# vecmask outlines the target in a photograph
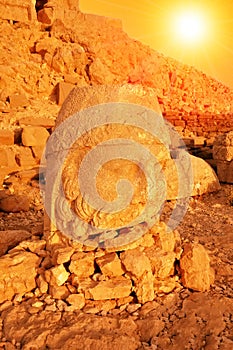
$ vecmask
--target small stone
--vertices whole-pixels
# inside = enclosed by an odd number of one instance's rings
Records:
[[[44,305],[43,302],[38,301],[34,303],[33,302],[32,306],[38,308],[42,307]]]
[[[57,308],[55,303],[54,303],[50,305],[48,305],[45,307],[45,311],[50,311],[54,312],[57,311]]]
[[[71,259],[71,257],[74,252],[74,248],[70,247],[64,247],[60,248],[56,248],[53,255],[53,262],[58,265],[63,264],[67,262]]]
[[[123,270],[121,262],[116,253],[109,253],[111,254],[107,254],[101,257],[96,259],[96,262],[97,264],[100,268],[102,273],[107,276],[111,277],[114,276],[118,276],[123,275],[125,271]]]
[[[120,277],[114,277],[107,281],[103,281],[98,283],[94,286],[88,289],[88,292],[93,300],[105,300],[110,299],[121,298],[129,296],[132,290],[132,284],[130,280],[122,276],[118,276]]]
[[[39,275],[36,281],[37,283],[38,288],[39,288],[41,293],[44,294],[42,293],[47,293],[48,289],[48,283],[47,283],[42,275]]]
[[[0,144],[3,145],[14,145],[14,132],[9,130],[0,130]]]
[[[138,302],[143,304],[154,299],[155,295],[154,290],[154,277],[151,271],[144,273],[140,280],[137,280],[135,283],[135,290],[138,301]]]
[[[40,259],[38,256],[29,252],[23,251],[5,255],[0,258],[0,272],[1,270],[0,279],[0,303],[1,303],[7,300],[11,300],[16,294],[22,295],[32,290],[37,286],[35,280],[37,273],[36,269],[39,263]]]
[[[95,267],[94,266],[94,255],[92,252],[88,253],[80,252],[76,252],[71,258],[71,262],[69,266],[69,268],[70,272],[75,274],[78,278],[83,278],[88,277],[94,274]]]
[[[24,94],[15,94],[10,96],[9,97],[11,109],[12,108],[25,107],[29,105],[29,102],[27,98]]]
[[[66,286],[49,286],[49,293],[53,299],[58,299],[58,300],[62,299],[66,299],[69,295],[69,292]]]
[[[199,291],[205,291],[210,289],[210,285],[214,283],[214,277],[212,269],[210,267],[210,259],[205,249],[202,245],[193,243],[188,243],[184,245],[184,251],[181,257],[180,262],[181,281],[184,286],[191,289]]]
[[[48,131],[45,128],[37,126],[26,126],[23,128],[22,135],[22,143],[23,145],[28,147],[31,146],[45,146],[46,142],[50,135]]]
[[[151,272],[151,265],[149,260],[147,256],[137,248],[137,249],[130,250],[124,251],[126,252],[121,253],[120,258],[126,270],[132,274],[135,278],[139,278],[146,272]]]
[[[135,321],[141,335],[141,341],[144,342],[148,343],[151,339],[151,338],[156,336],[162,331],[165,326],[165,324],[163,321],[159,320],[155,317],[154,318],[150,317],[142,320],[137,320]]]
[[[19,195],[9,195],[8,197],[0,199],[0,211],[3,211],[9,213],[11,212],[14,213],[22,211],[26,211],[25,212],[29,211],[30,205],[29,200],[27,196]]]
[[[58,105],[62,105],[65,100],[69,94],[73,89],[76,86],[74,85],[69,83],[61,82],[58,85],[58,90],[57,88],[58,93],[57,100]]]
[[[75,309],[80,310],[85,306],[85,298],[83,294],[71,294],[66,300],[68,303],[75,307]]]
[[[126,308],[127,312],[131,313],[131,314],[138,310],[141,306],[141,304],[129,304]]]
[[[67,280],[69,276],[69,274],[66,270],[63,264],[62,263],[61,265],[54,267],[47,271],[46,272],[46,277],[48,276],[48,280],[46,279],[51,285],[60,286],[64,284]]]

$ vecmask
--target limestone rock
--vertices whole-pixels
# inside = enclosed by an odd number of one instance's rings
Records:
[[[67,298],[69,295],[70,294],[69,291],[65,285],[57,286],[59,285],[50,285],[49,288],[49,293],[53,299],[57,299],[59,300],[63,299],[63,300]]]
[[[6,197],[1,199],[0,200],[0,211],[8,212],[12,212],[14,213],[22,211],[28,211],[30,205],[28,197],[21,195],[10,195]]]
[[[14,247],[19,243],[24,240],[30,237],[31,235],[31,233],[25,230],[8,230],[6,231],[0,231],[0,256],[4,255],[7,251],[8,250]]]
[[[26,126],[34,126],[46,128],[52,128],[55,124],[55,123],[54,119],[45,117],[36,116],[36,117],[37,118],[29,116],[31,117],[24,117],[19,119],[18,121],[19,125],[23,127]]]
[[[92,253],[77,252],[72,256],[70,266],[69,264],[69,269],[71,273],[73,273],[79,278],[83,278],[91,276],[94,272],[95,268],[94,267],[94,254]]]
[[[119,277],[113,277],[109,280],[100,282],[95,284],[96,285],[91,288],[89,288],[88,293],[90,294],[91,298],[92,299],[97,300],[101,300],[112,299],[121,298],[129,296],[132,290],[132,285],[131,280],[126,278],[122,276],[117,276]]]
[[[73,89],[76,86],[70,83],[66,83],[62,82],[58,84],[58,96],[57,101],[58,105],[62,105],[65,100],[69,94]]]
[[[193,187],[192,196],[200,195],[204,193],[213,192],[220,190],[220,185],[217,176],[214,171],[209,164],[202,159],[197,157],[191,156],[192,165],[194,177],[193,175]]]
[[[219,180],[222,182],[233,184],[233,160],[229,162],[225,161],[218,161],[217,164],[217,171]]]
[[[11,0],[1,0],[0,3],[0,17],[1,19],[5,19],[23,22],[28,22],[36,19],[35,1],[33,0],[18,0],[17,3],[15,1]]]
[[[0,258],[0,272],[1,270],[0,279],[0,303],[1,303],[7,300],[11,300],[14,295],[18,294],[22,295],[32,290],[36,287],[36,282],[35,280],[37,273],[36,269],[39,263],[40,259],[37,255],[24,251],[19,251],[19,252],[8,254]]]
[[[73,306],[77,310],[81,310],[85,305],[85,299],[83,294],[71,294],[66,300],[67,302]]]
[[[217,160],[228,161],[229,161],[233,160],[233,146],[223,146],[225,145],[218,146],[214,144],[213,149],[213,158]]]
[[[128,250],[122,253],[121,252],[120,258],[127,271],[131,273],[134,278],[140,279],[145,272],[151,272],[151,266],[150,261],[146,255],[138,249],[133,249],[135,250]]]
[[[48,131],[44,128],[39,126],[26,126],[23,128],[22,135],[22,142],[24,146],[38,146],[45,145],[47,140],[50,135]]]
[[[174,252],[165,252],[162,250],[155,248],[157,247],[152,247],[147,249],[146,248],[145,252],[149,259],[153,273],[156,278],[166,278],[172,275],[174,275],[174,266],[176,259],[176,253]]]
[[[14,143],[14,133],[12,131],[8,130],[0,130],[0,144],[3,145],[13,145]]]
[[[11,109],[12,108],[24,107],[28,106],[29,102],[24,94],[14,94],[9,97]]]
[[[96,262],[100,268],[102,273],[105,275],[110,277],[123,275],[125,271],[124,270],[122,267],[121,261],[118,257],[116,253],[111,253],[106,255],[105,255],[96,259]]]
[[[21,167],[25,169],[27,168],[31,168],[37,165],[37,163],[33,156],[31,149],[28,147],[19,147],[17,150],[16,156],[15,157],[17,164]]]
[[[53,256],[53,263],[58,265],[63,264],[69,261],[71,257],[74,252],[74,248],[72,247],[66,246],[68,247],[63,247],[54,249]]]
[[[63,264],[61,264],[61,265],[54,267],[49,270],[46,271],[46,279],[51,285],[56,286],[62,286],[67,280],[69,276],[69,274],[66,270]]]
[[[209,290],[210,286],[214,281],[214,275],[212,270],[210,267],[210,260],[208,255],[205,249],[202,245],[189,243],[190,244],[185,244],[183,253],[180,260],[180,264],[181,280],[183,285],[188,288],[199,291],[204,291]]]
[[[154,281],[154,277],[151,271],[147,272],[145,272],[141,278],[135,282],[135,292],[139,303],[143,304],[150,301],[154,300],[155,296]]]

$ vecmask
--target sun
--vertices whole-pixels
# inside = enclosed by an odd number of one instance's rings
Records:
[[[174,27],[173,29],[176,36],[176,39],[183,42],[187,44],[191,44],[195,42],[201,42],[206,36],[207,26],[207,22],[202,14],[197,12],[191,11],[185,11],[175,16]]]

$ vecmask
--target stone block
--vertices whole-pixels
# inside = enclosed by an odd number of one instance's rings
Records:
[[[229,162],[225,161],[217,161],[217,171],[218,177],[220,182],[229,183],[233,184],[233,160]]]
[[[100,268],[102,273],[107,276],[111,277],[114,276],[118,276],[123,275],[125,271],[123,270],[121,262],[116,253],[112,253],[105,255],[96,259],[96,262],[97,264]]]
[[[14,132],[9,130],[0,130],[0,145],[13,145],[14,143]]]
[[[22,143],[23,145],[28,147],[31,146],[45,146],[47,140],[50,135],[48,131],[45,128],[37,126],[26,126],[23,128],[22,135]]]
[[[69,276],[69,274],[66,270],[63,264],[61,264],[46,271],[45,278],[46,276],[46,281],[52,286],[62,286],[67,280]]]
[[[37,163],[38,164],[39,164],[41,160],[45,150],[45,147],[43,146],[35,146],[31,147],[33,155],[33,156],[35,159]]]
[[[0,231],[0,256],[4,255],[7,251],[8,250],[14,247],[19,243],[24,240],[29,238],[31,235],[31,233],[25,230],[8,230],[6,231]],[[1,203],[1,198],[0,201]]]
[[[46,7],[38,11],[38,15],[37,17],[39,22],[40,22],[47,25],[51,25],[53,23],[55,15],[54,9],[51,7]]]
[[[219,145],[214,145],[213,148],[213,158],[217,160],[229,161],[233,160],[233,146],[223,146],[225,145],[217,146]]]
[[[9,148],[3,147],[5,148],[0,148],[0,166],[2,167],[6,167],[14,169],[16,169],[17,165],[15,158],[15,154],[13,150]]]
[[[85,298],[83,294],[71,294],[71,296],[70,294],[66,300],[70,305],[75,306],[73,307],[77,310],[81,310],[85,305]]]
[[[88,294],[90,295],[90,299],[99,300],[103,300],[121,298],[129,296],[132,290],[132,284],[131,280],[121,276],[117,277],[114,277],[107,281],[102,281],[98,283],[97,283],[92,287],[88,289]]]
[[[151,266],[150,261],[146,255],[138,249],[133,249],[135,250],[129,250],[122,253],[121,252],[120,258],[127,271],[128,272],[132,274],[135,278],[139,278],[146,272],[151,272]]]
[[[20,118],[19,121],[18,120],[20,126],[38,126],[46,128],[50,128],[54,127],[55,123],[55,122],[53,119],[44,117],[35,117],[37,118],[31,117],[23,117],[25,118]]]
[[[27,168],[33,167],[38,164],[37,163],[33,156],[31,149],[27,147],[20,147],[19,146],[18,151],[16,154],[16,162],[20,167]]]
[[[74,85],[69,83],[61,82],[58,84],[57,91],[57,101],[58,105],[62,105],[65,100],[69,94],[73,89],[76,86]]]
[[[30,204],[28,197],[24,195],[19,195],[13,194],[1,199],[0,200],[0,211],[8,212],[8,213],[12,212],[17,213],[15,212],[25,211],[25,212],[29,210]]]
[[[12,108],[25,107],[29,105],[29,102],[27,98],[24,94],[16,94],[9,96],[10,103],[10,107]]]
[[[0,304],[7,300],[11,300],[14,296],[16,294],[24,295],[27,292],[31,291],[37,286],[35,281],[37,273],[37,267],[39,263],[40,259],[37,255],[29,252],[23,251],[7,254],[0,258],[0,272],[1,270],[0,279]]]
[[[92,253],[77,252],[72,256],[70,266],[69,264],[69,269],[71,273],[73,273],[79,278],[83,278],[91,276],[94,272],[95,268],[94,267],[94,254]]]
[[[32,21],[36,20],[36,12],[35,5],[36,1],[34,0],[20,0],[14,1],[16,0],[0,0],[0,18],[3,19],[12,20],[21,22],[25,22]]]
[[[210,266],[210,260],[208,255],[205,249],[202,245],[198,244],[187,243],[185,244],[183,253],[181,257],[180,262],[181,280],[183,285],[188,288],[199,291],[204,291],[209,290],[211,285],[214,281],[214,274]]]

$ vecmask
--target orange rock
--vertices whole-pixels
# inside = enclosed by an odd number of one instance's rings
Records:
[[[75,86],[74,84],[62,82],[58,84],[57,91],[58,91],[57,100],[58,105],[62,105],[65,100],[69,94],[73,89]]]
[[[69,269],[71,273],[73,273],[79,278],[83,278],[91,276],[94,272],[95,268],[94,267],[94,254],[92,253],[77,252],[72,256],[70,266],[69,264]]]
[[[125,271],[124,270],[122,267],[121,261],[118,257],[116,253],[112,253],[108,254],[96,259],[96,262],[97,264],[100,268],[102,273],[107,276],[111,277],[114,276],[118,276],[123,275]]]
[[[0,231],[0,256],[4,255],[6,252],[8,250],[14,247],[19,243],[24,240],[30,237],[31,235],[31,233],[25,230],[7,230],[5,231]],[[1,198],[0,200],[1,202]]]
[[[14,143],[14,132],[9,130],[0,130],[0,145],[13,145]]]
[[[23,128],[22,135],[22,144],[25,146],[43,146],[45,145],[47,140],[50,135],[48,131],[45,128],[37,126],[26,126]]]
[[[129,272],[133,277],[138,278],[140,279],[145,272],[151,272],[151,266],[150,261],[146,255],[146,254],[142,252],[137,248],[138,249],[129,250],[122,253],[121,252],[120,258],[127,272]]]
[[[22,211],[28,211],[30,206],[29,198],[24,195],[10,195],[6,197],[1,199],[0,200],[0,210],[6,212],[12,212],[14,213]]]
[[[83,294],[70,294],[66,300],[67,302],[73,306],[74,306],[75,311],[76,310],[81,310],[85,305],[85,299]]]
[[[10,107],[12,108],[25,107],[29,105],[29,102],[27,98],[24,94],[14,94],[9,97],[10,103]]]
[[[7,300],[11,300],[15,294],[23,295],[27,292],[33,290],[36,286],[35,280],[37,273],[36,269],[39,263],[40,259],[37,255],[24,251],[19,251],[11,254],[7,254],[0,258],[0,272],[1,270],[0,279],[0,304]]]
[[[129,296],[132,290],[132,285],[131,280],[126,278],[122,276],[117,276],[119,277],[114,277],[107,281],[102,281],[98,283],[94,286],[88,289],[88,292],[91,298],[92,299],[97,300],[101,300],[112,299],[121,298]]]
[[[211,285],[214,281],[214,276],[213,271],[210,267],[210,260],[208,255],[205,249],[202,245],[198,244],[187,243],[183,246],[184,250],[180,260],[180,264],[181,280],[183,285],[188,288],[199,291],[204,291],[209,290]]]

